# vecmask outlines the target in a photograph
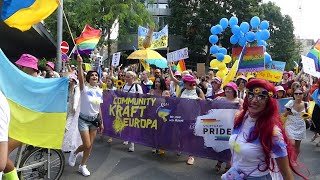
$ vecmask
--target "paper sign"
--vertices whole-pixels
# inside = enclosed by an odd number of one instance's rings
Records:
[[[315,65],[314,60],[308,57],[301,55],[303,67],[303,71],[308,74],[314,76],[316,76],[318,74],[315,68]]]
[[[263,47],[259,46],[257,47],[246,47],[243,58],[242,57],[239,63],[238,73],[239,72],[255,72],[264,70],[264,52]],[[241,47],[237,48],[233,48],[232,51],[232,56],[233,60],[237,60],[239,57],[243,48]]]
[[[121,54],[121,52],[116,52],[118,53],[114,53],[112,57],[112,66],[115,67],[119,66]]]
[[[280,82],[282,78],[283,73],[285,68],[286,63],[285,62],[277,61],[271,61],[271,62],[265,65],[265,70],[261,71],[256,73],[256,77],[259,78],[267,80],[273,82]]]
[[[178,50],[167,54],[167,60],[168,62],[172,62],[179,61],[180,60],[189,58],[188,53],[188,48],[184,48],[179,50]]]
[[[152,43],[150,49],[154,49],[167,48],[168,44],[168,25],[166,25],[161,31],[157,32],[153,32]],[[149,30],[146,28],[139,26],[138,29],[138,45],[139,49],[143,49],[143,42],[146,37],[147,34]]]

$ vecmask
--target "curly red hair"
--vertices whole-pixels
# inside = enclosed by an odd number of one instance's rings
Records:
[[[259,171],[265,171],[268,169],[274,172],[275,164],[273,160],[272,162],[270,154],[272,149],[273,141],[272,143],[273,132],[275,127],[279,127],[283,136],[284,140],[287,145],[287,150],[289,162],[290,167],[294,173],[300,176],[305,179],[308,179],[296,171],[292,164],[294,163],[294,158],[296,155],[295,151],[288,138],[281,122],[279,109],[277,99],[270,97],[267,102],[266,107],[261,113],[256,122],[255,128],[248,137],[247,142],[252,142],[258,138],[259,138],[261,145],[265,155],[265,162],[267,166],[263,169],[259,169]],[[259,79],[253,79],[247,83],[246,87],[247,89],[262,88],[266,89],[269,92],[276,93],[274,85],[269,82],[265,80]],[[243,109],[236,118],[234,128],[238,128],[241,126],[245,116],[248,110],[248,104],[249,106],[247,95],[243,104]]]

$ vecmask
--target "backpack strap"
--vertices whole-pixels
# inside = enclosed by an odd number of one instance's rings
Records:
[[[184,92],[186,88],[183,87],[180,92],[180,96],[181,96],[183,92]]]
[[[308,111],[307,106],[307,102],[304,102],[305,112],[307,113],[308,112],[307,109]]]
[[[135,84],[132,84],[128,91],[129,92],[130,92],[134,85]]]
[[[135,91],[137,94],[138,90],[138,86],[136,82],[135,84]]]
[[[200,88],[196,87],[196,92],[198,96],[199,98],[200,96]]]

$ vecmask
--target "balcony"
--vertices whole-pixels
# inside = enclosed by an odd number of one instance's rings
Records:
[[[169,8],[166,9],[162,8],[147,8],[148,11],[154,16],[170,16],[171,14],[171,12]]]

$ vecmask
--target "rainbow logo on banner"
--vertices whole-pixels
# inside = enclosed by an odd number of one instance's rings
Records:
[[[245,48],[245,52],[243,57],[240,61],[239,63],[238,72],[254,72],[261,71],[265,69],[264,58],[264,51],[262,46],[257,46],[259,47],[247,47]],[[243,48],[241,47],[237,48],[233,48],[232,53],[233,60],[234,59],[238,59],[238,58],[240,55]]]
[[[79,54],[84,54],[88,55],[94,50],[100,39],[101,35],[101,31],[93,28],[88,25],[86,25],[83,32],[82,32],[80,36],[75,39]]]
[[[29,30],[32,26],[33,25],[39,23],[40,21],[45,19],[55,11],[58,6],[58,1],[56,0],[3,0],[3,4],[1,16],[2,19],[8,26],[16,28],[22,31],[24,31]]]
[[[217,122],[221,121],[220,120],[212,119],[201,119],[204,125],[205,124],[211,124]]]
[[[4,94],[8,101],[11,113],[11,118],[9,126],[9,137],[24,143],[39,147],[57,149],[61,149],[65,130],[67,111],[68,82],[68,78],[52,78],[46,79],[34,77],[27,74],[18,69],[18,68],[9,61],[1,49],[0,50],[0,91]]]

